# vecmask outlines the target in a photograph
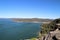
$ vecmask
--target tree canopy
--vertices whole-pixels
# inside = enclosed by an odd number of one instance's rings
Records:
[[[41,30],[41,34],[43,34],[47,33],[52,30],[56,30],[57,29],[57,25],[56,24],[60,23],[60,18],[58,19],[56,19],[51,22],[48,24],[42,24]]]

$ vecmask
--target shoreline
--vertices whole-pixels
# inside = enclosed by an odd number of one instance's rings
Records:
[[[35,21],[31,22],[19,21],[15,21],[13,22],[17,22],[20,23],[18,22],[27,23],[40,23],[45,24],[49,24],[51,22],[39,22]]]

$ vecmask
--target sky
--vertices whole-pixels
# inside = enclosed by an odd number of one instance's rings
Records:
[[[0,18],[48,18],[52,19],[56,18],[60,18],[60,0],[0,0]]]

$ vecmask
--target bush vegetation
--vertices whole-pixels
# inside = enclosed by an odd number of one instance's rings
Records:
[[[46,24],[42,24],[41,31],[40,33],[43,34],[47,34],[49,31],[54,30],[57,28],[57,25],[55,24],[60,23],[60,18],[58,19],[56,19],[51,22],[52,23]]]

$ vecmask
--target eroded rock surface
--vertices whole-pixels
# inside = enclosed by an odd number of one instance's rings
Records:
[[[46,35],[44,40],[60,40],[60,30],[56,29],[55,31],[52,31]]]

